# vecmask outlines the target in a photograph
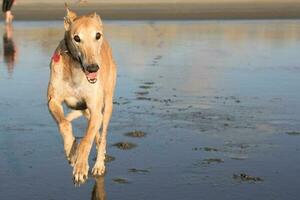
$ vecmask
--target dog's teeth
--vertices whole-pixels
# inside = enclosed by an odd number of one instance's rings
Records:
[[[95,78],[94,80],[88,79],[89,82],[93,84],[96,83],[97,80]]]

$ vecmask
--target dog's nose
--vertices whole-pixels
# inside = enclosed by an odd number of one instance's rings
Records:
[[[99,70],[99,66],[96,64],[92,64],[87,66],[87,71],[91,73],[96,72]]]

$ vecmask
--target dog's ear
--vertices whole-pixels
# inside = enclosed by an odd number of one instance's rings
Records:
[[[68,8],[67,3],[65,3],[66,15],[64,18],[64,26],[66,31],[68,31],[70,27],[70,26],[74,20],[77,16],[75,12],[72,11]]]
[[[102,22],[100,16],[95,12],[91,14],[90,13],[90,17],[95,19],[98,20],[102,25]]]

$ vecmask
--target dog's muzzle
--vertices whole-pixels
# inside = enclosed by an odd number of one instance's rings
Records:
[[[88,65],[86,68],[87,71],[91,73],[96,72],[99,70],[99,66],[96,64],[90,64],[92,65]]]
[[[97,73],[99,69],[99,66],[96,64],[89,64],[91,65],[87,65],[84,69],[84,72],[88,81],[93,84],[96,83],[97,79]]]

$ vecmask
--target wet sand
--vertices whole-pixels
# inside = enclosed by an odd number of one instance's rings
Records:
[[[18,50],[18,55],[14,65],[8,65],[1,47],[0,88],[1,94],[0,105],[0,199],[90,199],[92,195],[100,199],[177,199],[276,199],[298,200],[300,180],[298,176],[300,169],[299,145],[300,139],[300,96],[299,92],[300,72],[300,24],[298,20],[244,21],[219,21],[105,21],[105,35],[111,43],[118,68],[118,81],[114,104],[114,111],[108,135],[108,159],[106,176],[95,179],[90,177],[87,183],[78,188],[74,187],[72,179],[72,169],[65,160],[62,143],[56,126],[47,109],[46,102],[46,92],[49,75],[49,60],[56,46],[63,35],[63,23],[59,21],[35,22],[14,22],[13,40]],[[77,137],[81,137],[85,129],[86,120],[80,119],[74,122],[74,132]],[[113,145],[118,144],[135,144],[134,148],[123,149]],[[90,167],[94,164],[95,148],[90,157]],[[1,35],[6,30],[1,26]]]
[[[130,0],[101,1],[93,0],[89,0],[85,3],[79,3],[73,0],[74,1],[67,1],[72,9],[79,10],[79,13],[93,12],[95,11],[101,15],[104,19],[136,19],[140,20],[147,19],[267,19],[300,18],[300,0],[294,0],[280,1],[260,0],[241,1],[231,0],[217,0],[213,1],[205,0],[200,1],[192,0],[178,0],[174,1],[168,0],[144,1]],[[13,8],[17,20],[55,20],[62,19],[64,15],[64,9],[63,2],[59,1],[44,1],[29,0],[25,1],[18,1],[18,4]]]

